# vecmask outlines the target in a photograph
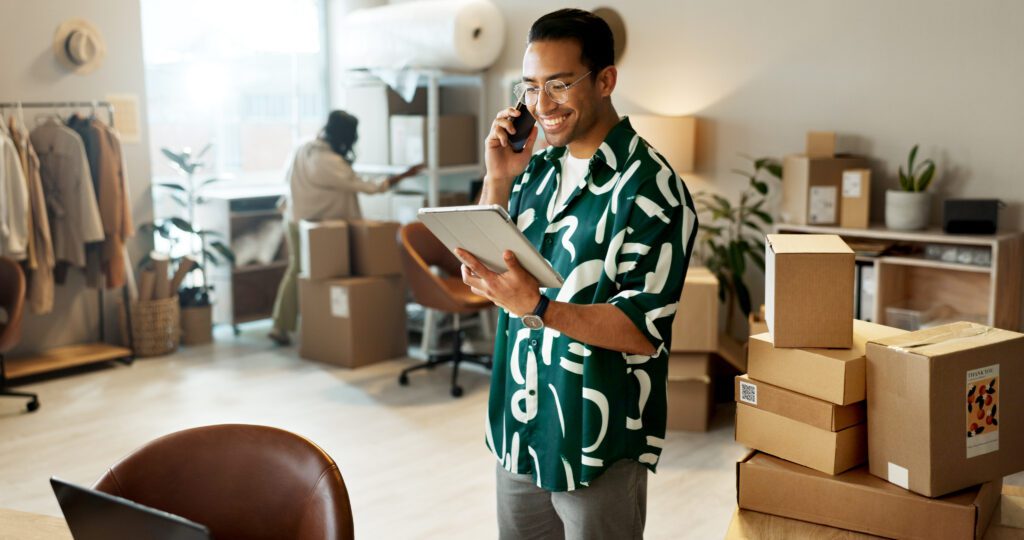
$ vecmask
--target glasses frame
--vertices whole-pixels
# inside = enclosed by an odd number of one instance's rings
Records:
[[[568,91],[592,74],[594,70],[591,70],[581,76],[571,83],[567,84],[557,79],[551,80],[544,83],[543,88],[545,93],[552,102],[559,104],[565,104],[568,100]],[[535,105],[539,98],[539,91],[537,92],[537,96],[532,104],[527,101],[527,92],[531,89],[536,88],[539,90],[540,87],[532,85],[528,85],[524,82],[519,82],[513,87],[513,91],[517,100],[524,103],[529,106]],[[557,91],[565,97],[560,99],[555,97],[553,93],[558,84],[565,87]]]

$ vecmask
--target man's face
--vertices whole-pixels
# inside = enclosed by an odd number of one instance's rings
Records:
[[[536,102],[528,108],[543,129],[546,141],[553,146],[565,146],[582,136],[595,126],[598,116],[598,108],[603,96],[591,75],[569,89],[567,102],[561,104],[555,103],[543,90],[545,83],[551,80],[558,80],[569,85],[587,73],[588,69],[581,61],[581,46],[574,40],[554,40],[550,41],[536,41],[529,44],[524,55],[523,68],[523,83],[541,88]]]

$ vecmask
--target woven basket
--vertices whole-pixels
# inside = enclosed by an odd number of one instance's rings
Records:
[[[141,357],[157,356],[172,353],[178,348],[180,336],[179,298],[175,295],[164,299],[133,303],[131,315],[134,356]]]

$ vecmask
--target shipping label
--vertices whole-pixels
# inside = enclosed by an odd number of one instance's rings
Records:
[[[332,286],[330,292],[330,296],[331,312],[332,316],[340,318],[349,318],[349,309],[348,288],[341,286]]]
[[[970,458],[994,452],[999,450],[999,423],[1000,419],[999,396],[1001,389],[999,374],[999,364],[970,370],[966,374],[966,457]]]
[[[753,384],[741,381],[739,382],[740,393],[740,401],[756,406],[757,404],[757,386]]]
[[[853,170],[843,171],[842,180],[842,198],[858,198],[862,196],[862,181],[863,175],[861,171]]]
[[[815,186],[810,188],[809,199],[808,224],[835,224],[837,221],[837,188],[834,186]]]

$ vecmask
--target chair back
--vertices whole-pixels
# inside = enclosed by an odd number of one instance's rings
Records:
[[[403,266],[408,285],[416,302],[424,307],[452,313],[470,313],[491,305],[485,298],[474,295],[461,280],[461,263],[435,235],[422,222],[412,222],[402,227],[399,232],[399,239],[402,246]],[[442,279],[431,270],[431,266],[439,266],[450,278]]]
[[[20,340],[26,290],[26,281],[20,265],[15,261],[6,257],[0,257],[0,310],[5,311],[6,319],[0,322],[0,354],[9,351],[15,347]]]
[[[322,540],[347,540],[353,538],[353,522],[347,489],[336,464],[324,451],[306,439],[289,432],[265,426],[229,424],[208,426],[181,431],[157,439],[136,450],[112,467],[94,484],[96,489],[192,520],[209,528],[213,538],[226,538]]]

